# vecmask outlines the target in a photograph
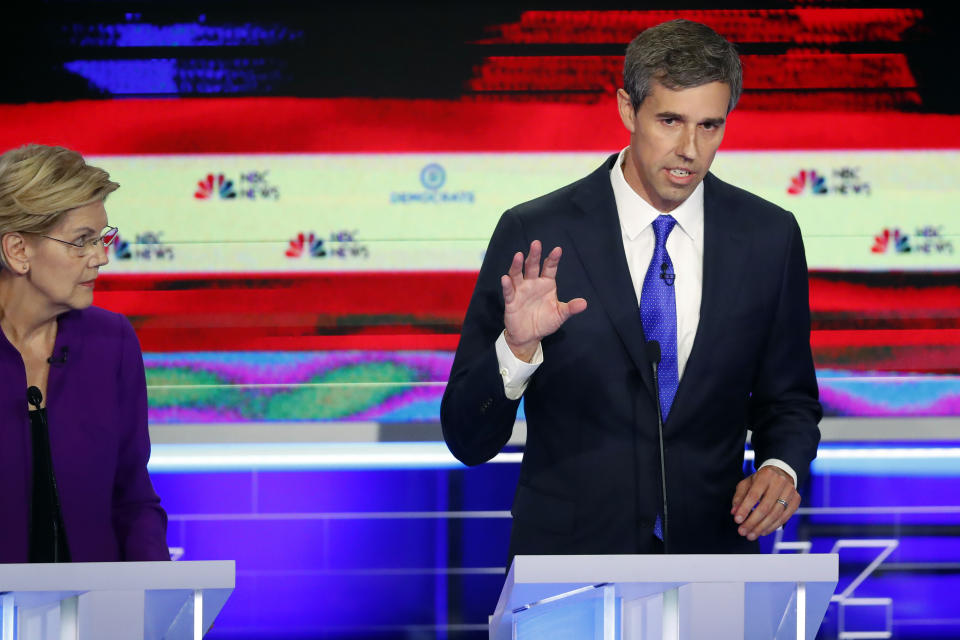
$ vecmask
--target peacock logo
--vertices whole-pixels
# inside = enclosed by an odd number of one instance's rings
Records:
[[[117,236],[108,248],[108,252],[111,246],[113,249],[114,257],[119,260],[128,260],[132,258],[132,252],[130,248],[130,243],[122,238],[118,233]]]
[[[206,200],[213,198],[215,194],[221,199],[235,199],[237,196],[233,181],[229,179],[222,173],[216,174],[211,173],[197,183],[197,189],[194,194],[195,199]]]
[[[323,239],[318,238],[315,233],[311,232],[309,234],[301,232],[294,238],[290,240],[285,255],[290,258],[298,258],[306,254],[312,257],[322,257],[326,256],[326,252]]]
[[[871,250],[874,253],[904,253],[911,252],[911,248],[909,242],[909,236],[901,232],[900,228],[884,228],[881,233],[877,234],[874,239],[874,243]]]
[[[828,193],[828,189],[825,183],[825,178],[818,174],[816,170],[800,170],[798,174],[792,177],[790,185],[787,190],[790,195],[799,195],[805,191],[808,187],[811,192],[816,195],[822,195]]]

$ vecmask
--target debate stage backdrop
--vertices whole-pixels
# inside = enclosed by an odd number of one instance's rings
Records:
[[[522,411],[508,450],[481,468],[465,469],[447,454],[439,432],[439,404],[469,297],[490,234],[503,210],[580,178],[628,143],[614,105],[626,44],[639,30],[678,16],[705,22],[736,43],[744,61],[745,89],[712,169],[716,175],[793,211],[804,235],[810,272],[813,349],[825,412],[823,445],[797,518],[767,549],[781,552],[779,542],[806,541],[815,553],[841,546],[841,587],[828,613],[821,637],[960,638],[960,631],[960,259],[960,130],[950,12],[886,2],[689,3],[596,8],[568,3],[465,8],[398,4],[328,9],[295,2],[75,2],[38,3],[29,18],[1,25],[0,149],[33,142],[70,146],[104,168],[123,186],[106,202],[111,223],[121,230],[97,285],[95,304],[127,314],[141,339],[147,369],[153,478],[170,516],[169,541],[176,559],[237,559],[237,588],[211,633],[211,638],[481,638],[504,573],[511,504],[525,433]]]

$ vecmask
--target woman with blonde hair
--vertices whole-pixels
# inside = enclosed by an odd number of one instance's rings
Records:
[[[130,323],[123,316],[91,306],[98,270],[108,262],[106,249],[118,231],[108,225],[104,201],[118,186],[104,170],[88,165],[78,153],[60,147],[28,145],[0,155],[0,429],[0,511],[6,523],[0,529],[0,562],[167,560],[166,519],[145,467],[150,453],[144,368],[140,346]]]

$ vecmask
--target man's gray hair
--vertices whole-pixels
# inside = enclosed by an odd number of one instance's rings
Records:
[[[670,89],[677,90],[695,87],[714,82],[722,82],[728,85],[731,93],[727,113],[733,110],[742,92],[742,70],[740,58],[733,44],[706,25],[683,19],[676,19],[648,28],[635,37],[627,47],[624,65],[624,88],[631,100],[634,110],[639,109],[642,102],[651,92],[651,80],[655,80]]]

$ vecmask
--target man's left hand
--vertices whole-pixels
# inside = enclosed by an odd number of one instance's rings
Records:
[[[763,535],[767,535],[785,524],[801,505],[801,497],[794,487],[792,478],[785,472],[774,466],[765,466],[737,484],[731,512],[736,523],[740,525],[738,533],[752,541]],[[778,499],[788,503],[783,505]]]

